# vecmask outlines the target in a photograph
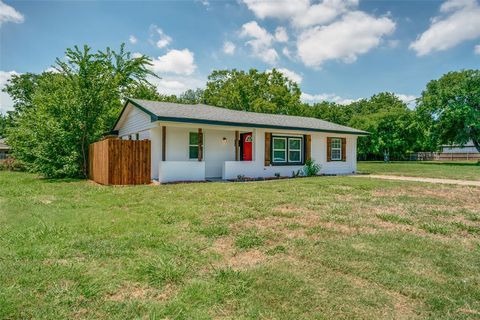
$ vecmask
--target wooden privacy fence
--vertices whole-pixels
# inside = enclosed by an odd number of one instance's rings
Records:
[[[89,147],[89,175],[90,179],[98,183],[106,185],[124,185],[147,184],[151,182],[151,160],[150,156],[151,144],[149,140],[143,140],[139,141],[133,140],[107,139],[93,143]]]

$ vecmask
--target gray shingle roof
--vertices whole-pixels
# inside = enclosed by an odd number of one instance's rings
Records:
[[[200,123],[239,126],[273,128],[296,130],[332,132],[363,135],[368,134],[367,132],[360,130],[314,118],[284,115],[259,113],[234,110],[201,104],[193,105],[135,99],[129,99],[132,103],[152,116],[152,120],[176,121]]]

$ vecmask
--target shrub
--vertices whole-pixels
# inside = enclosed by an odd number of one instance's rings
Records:
[[[304,175],[308,177],[312,176],[316,176],[319,172],[321,168],[322,167],[318,164],[316,164],[314,160],[310,159],[309,159],[305,161],[305,166],[304,164],[303,171]]]
[[[8,158],[3,160],[0,160],[0,171],[4,170],[5,171],[24,171],[25,168],[24,167],[21,162],[18,161],[11,157]]]

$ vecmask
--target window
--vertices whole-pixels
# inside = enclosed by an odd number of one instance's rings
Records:
[[[272,137],[272,164],[303,164],[303,138],[299,137]]]
[[[281,137],[274,137],[273,140],[273,162],[278,162],[285,163],[287,160],[287,138]]]
[[[288,138],[288,161],[291,162],[301,162],[302,160],[302,146],[301,148],[302,143],[302,139],[300,138]]]
[[[332,138],[331,141],[331,160],[335,160],[338,161],[342,160],[342,142],[341,138]]]
[[[189,159],[198,159],[198,155],[199,151],[198,142],[199,141],[198,136],[198,132],[190,132],[189,135]]]

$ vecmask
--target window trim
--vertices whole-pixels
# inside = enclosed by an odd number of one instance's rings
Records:
[[[304,165],[305,140],[303,136],[275,135],[272,134],[271,139],[271,145],[270,149],[271,157],[271,165],[275,166]],[[274,155],[274,151],[278,150],[280,149],[274,149],[274,139],[285,139],[285,161],[275,161]],[[290,139],[295,140],[300,140],[300,149],[294,149],[291,151],[300,151],[300,161],[290,161]]]
[[[198,156],[199,148],[198,142],[196,143],[198,144],[191,144],[190,141],[190,135],[192,134],[196,134],[197,136],[197,141],[198,141],[198,137],[199,133],[197,132],[195,132],[189,131],[188,140],[188,159],[191,160],[198,160]],[[190,157],[190,148],[192,147],[196,147],[197,149],[197,157],[193,158]]]
[[[287,142],[288,140],[288,147],[287,145],[288,153],[288,163],[303,163],[303,149],[304,151],[303,142],[303,138],[299,137],[288,137]],[[296,149],[290,150],[290,141],[293,140],[300,140],[299,149]],[[292,151],[301,153],[300,154],[299,161],[292,161],[290,158],[290,152]]]
[[[272,163],[279,163],[281,164],[288,163],[288,139],[287,137],[279,136],[272,136],[272,146],[271,150],[272,158]],[[274,155],[275,151],[284,151],[284,159],[286,160],[280,161],[275,161],[275,159]],[[274,144],[275,146],[275,139],[280,140],[284,140],[285,142],[285,148],[283,149],[275,149]]]
[[[335,137],[331,137],[330,146],[330,155],[331,161],[342,161],[342,138]],[[333,152],[334,150],[339,151],[339,156],[338,158],[334,158],[333,156]],[[334,149],[334,140],[339,142],[339,147],[335,147]]]

